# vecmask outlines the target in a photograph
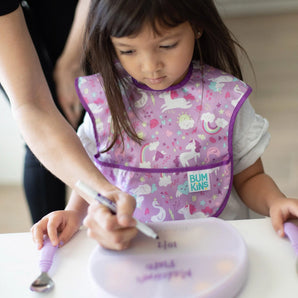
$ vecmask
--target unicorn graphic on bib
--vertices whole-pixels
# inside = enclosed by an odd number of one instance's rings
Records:
[[[184,218],[185,219],[202,218],[208,217],[202,212],[196,212],[195,213],[196,209],[193,205],[189,204],[186,204],[185,206],[178,210],[178,213],[183,214]]]
[[[147,195],[151,193],[151,186],[148,184],[142,184],[144,185],[139,185],[137,188],[133,189],[131,189],[131,193],[132,193],[136,200],[137,209],[138,208],[140,208],[144,199],[144,196],[142,195]]]
[[[151,221],[154,222],[162,222],[164,221],[166,216],[166,212],[165,209],[160,206],[157,200],[155,200],[152,202],[152,206],[157,209],[159,210],[158,214],[151,217]]]
[[[180,154],[179,159],[183,167],[189,166],[189,161],[193,159],[197,162],[197,158],[201,157],[200,156],[200,151],[201,147],[199,142],[198,141],[193,139],[190,142],[185,148],[186,150],[190,150],[188,152],[184,152]]]
[[[235,107],[240,100],[243,96],[244,92],[242,91],[238,85],[237,84],[234,88],[234,91],[239,94],[238,98],[235,99],[231,101],[231,104]]]
[[[137,100],[134,104],[136,108],[141,108],[145,106],[148,100],[148,96],[145,92],[141,91],[140,90],[141,95],[142,95],[140,99]]]
[[[182,109],[189,109],[192,105],[192,104],[182,97],[175,97],[175,92],[171,91],[169,92],[165,92],[159,95],[159,97],[163,98],[165,102],[161,107],[162,111],[163,112],[167,110],[179,108]]]
[[[211,82],[209,86],[210,89],[216,92],[220,92],[225,85],[225,83],[231,82],[233,81],[233,77],[227,75],[223,75],[218,77],[214,78],[208,80],[211,81]]]

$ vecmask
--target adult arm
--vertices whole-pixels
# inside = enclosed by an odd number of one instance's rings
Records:
[[[7,93],[11,101],[11,106],[14,118],[25,141],[40,161],[53,173],[71,187],[74,187],[77,180],[87,181],[93,187],[99,191],[103,187],[110,184],[103,177],[93,164],[81,144],[75,132],[59,112],[54,104],[31,39],[27,29],[23,14],[20,7],[11,13],[0,17],[0,81]]]

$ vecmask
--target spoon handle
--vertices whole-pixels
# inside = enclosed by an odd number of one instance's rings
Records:
[[[41,255],[39,264],[41,272],[48,272],[51,267],[55,253],[58,247],[59,246],[53,246],[51,243],[50,239],[47,237],[44,241],[43,247],[41,251]]]
[[[285,233],[290,240],[291,243],[293,248],[294,248],[296,254],[298,257],[298,226],[295,224],[291,222],[287,222],[285,223],[284,224],[284,229]]]

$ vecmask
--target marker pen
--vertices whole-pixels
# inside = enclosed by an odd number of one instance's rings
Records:
[[[98,193],[87,185],[81,181],[77,181],[76,186],[77,188],[90,197],[94,199],[103,205],[110,209],[113,214],[116,214],[117,212],[116,204],[112,201]],[[148,226],[141,222],[136,219],[136,228],[140,231],[147,236],[157,239],[159,238],[157,234]]]

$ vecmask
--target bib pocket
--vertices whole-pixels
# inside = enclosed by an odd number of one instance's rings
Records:
[[[103,175],[113,184],[136,198],[136,207],[134,215],[137,219],[143,222],[157,222],[217,216],[221,213],[225,206],[231,192],[232,180],[231,161],[227,160],[223,162],[211,165],[205,166],[163,169],[159,168],[141,168],[129,167],[100,161],[96,158],[96,165]]]

